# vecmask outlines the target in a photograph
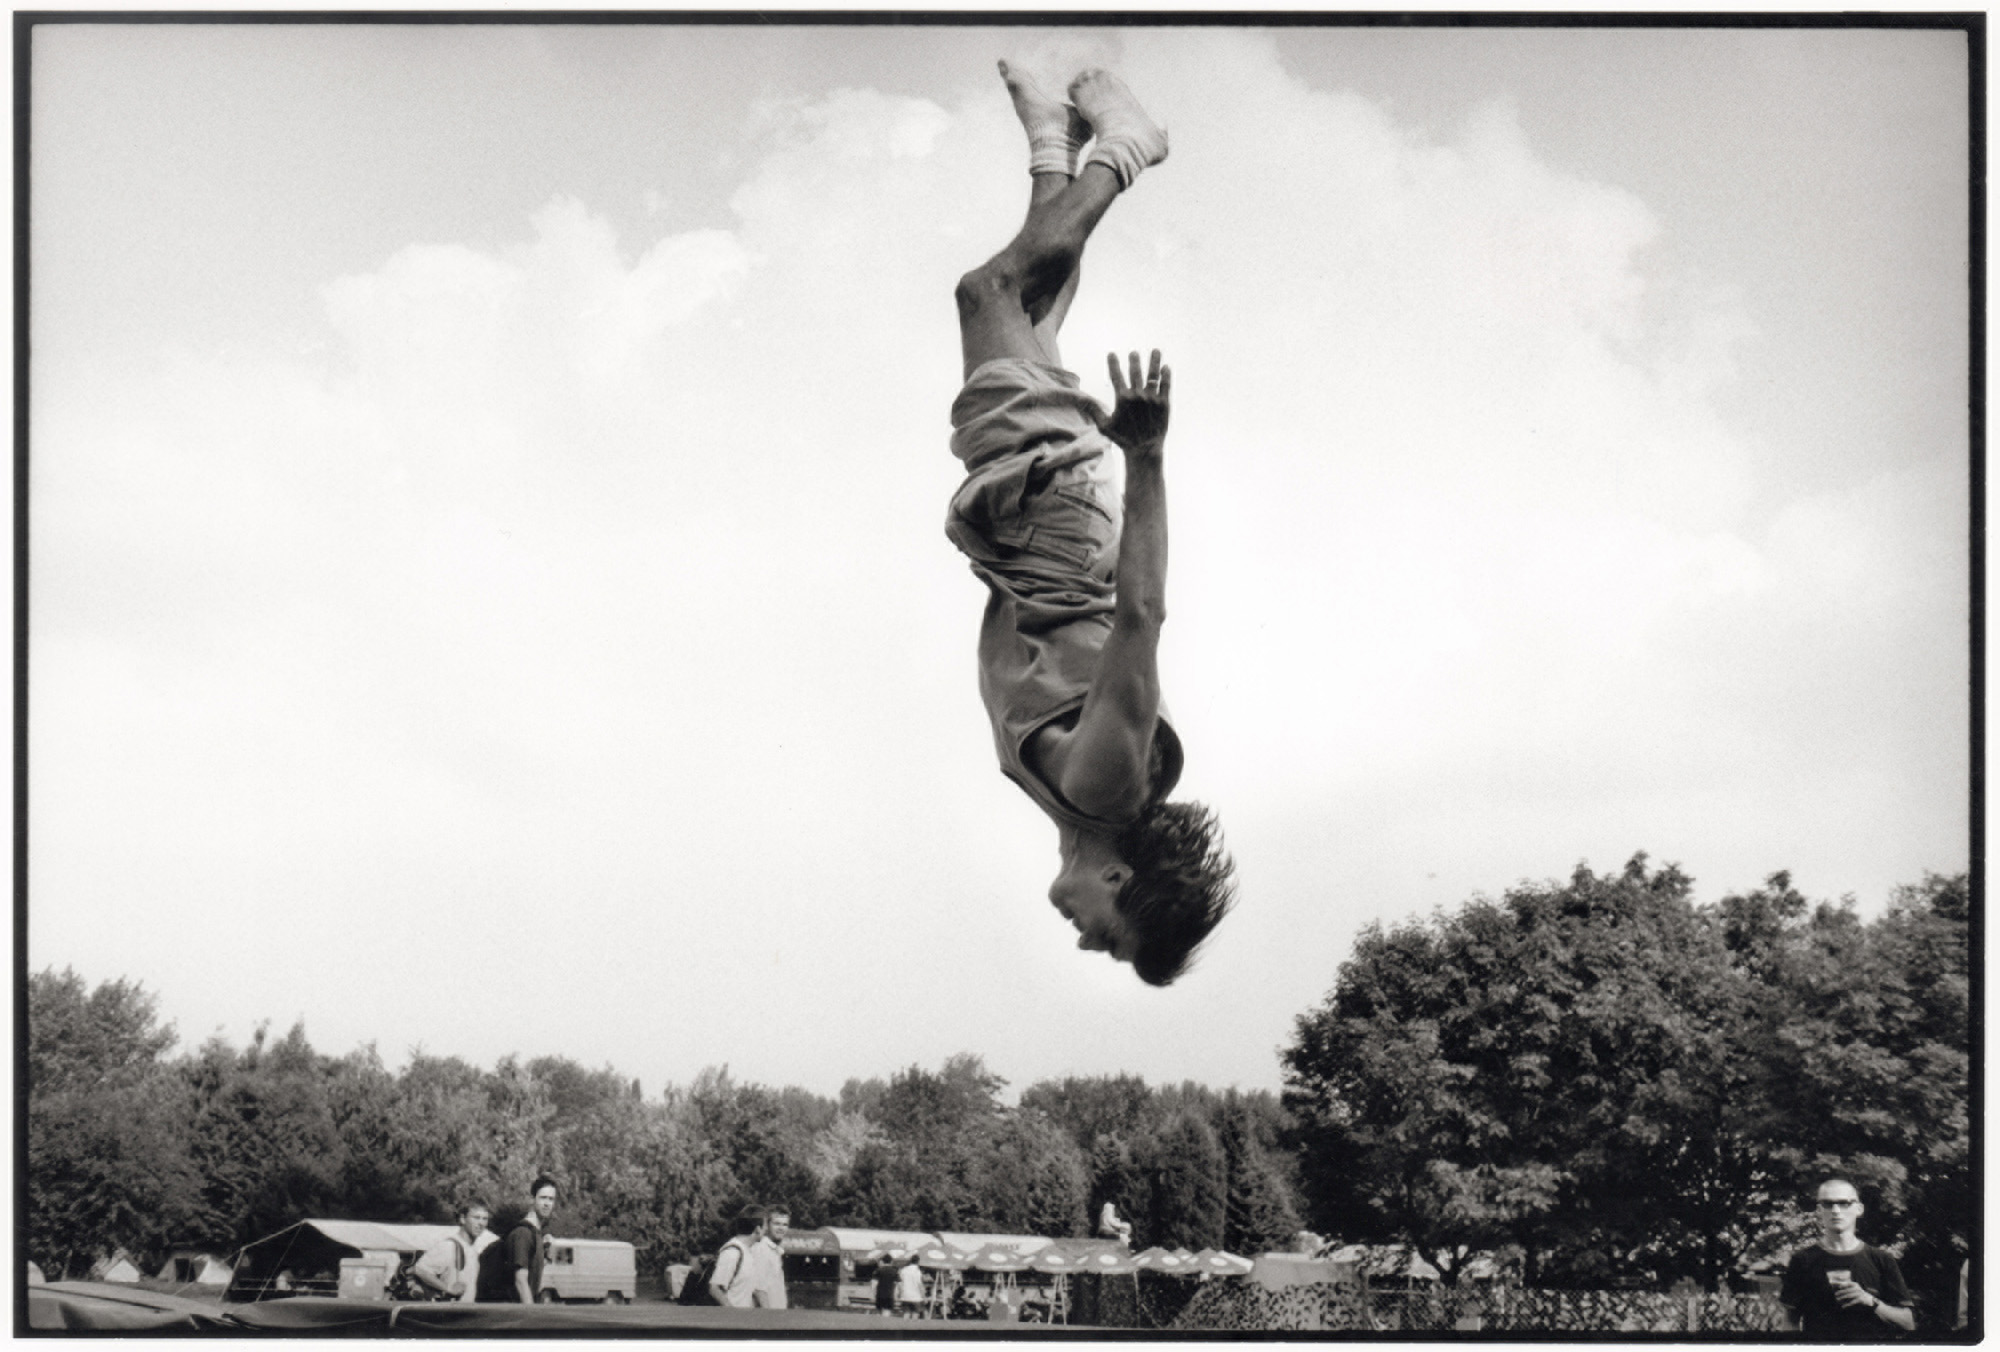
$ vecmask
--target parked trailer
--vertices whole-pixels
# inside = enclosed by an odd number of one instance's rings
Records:
[[[931,1233],[832,1227],[811,1230],[793,1230],[783,1244],[788,1303],[796,1308],[868,1310],[874,1309],[873,1265],[865,1256],[880,1249],[910,1250],[935,1239]]]
[[[636,1259],[634,1245],[627,1241],[551,1238],[543,1273],[541,1299],[546,1302],[597,1301],[620,1305],[629,1302],[636,1294]]]

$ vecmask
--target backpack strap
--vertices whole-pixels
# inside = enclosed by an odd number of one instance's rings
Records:
[[[726,1289],[742,1274],[743,1265],[748,1255],[747,1246],[742,1243],[740,1236],[730,1238],[718,1251],[714,1267],[708,1276],[711,1284],[721,1280]],[[721,1278],[721,1269],[723,1256],[733,1248],[737,1254],[737,1263],[726,1280]]]

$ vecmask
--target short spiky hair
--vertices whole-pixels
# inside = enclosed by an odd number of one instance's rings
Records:
[[[1167,986],[1186,970],[1193,954],[1234,904],[1233,861],[1223,850],[1216,816],[1201,803],[1155,803],[1119,834],[1116,850],[1133,872],[1116,900],[1117,909],[1140,939],[1133,965],[1141,979],[1155,986]]]

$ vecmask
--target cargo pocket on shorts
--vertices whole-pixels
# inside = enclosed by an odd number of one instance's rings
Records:
[[[1093,486],[1087,483],[1055,483],[1041,493],[1027,517],[1031,522],[1022,547],[1078,569],[1085,569],[1115,539],[1114,521],[1097,496]]]

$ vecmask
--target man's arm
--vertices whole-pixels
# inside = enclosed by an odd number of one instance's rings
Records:
[[[1065,799],[1090,816],[1114,820],[1129,820],[1144,808],[1150,789],[1151,748],[1161,704],[1156,653],[1166,612],[1167,520],[1163,457],[1170,407],[1171,373],[1155,349],[1143,379],[1137,353],[1131,354],[1128,383],[1114,354],[1108,361],[1117,404],[1100,428],[1124,453],[1126,481],[1113,625],[1074,730],[1050,750],[1047,771]]]
[[[1881,1320],[1905,1332],[1913,1332],[1915,1323],[1913,1311],[1906,1306],[1894,1304],[1870,1294],[1858,1284],[1850,1283],[1836,1289],[1835,1298],[1843,1307],[1865,1306]]]
[[[540,1243],[540,1232],[524,1225],[511,1232],[506,1241],[509,1246],[508,1259],[515,1266],[514,1279],[517,1298],[521,1304],[534,1304],[537,1297],[530,1284],[534,1248]]]
[[[1835,1297],[1844,1306],[1865,1305],[1882,1321],[1904,1332],[1914,1332],[1915,1321],[1914,1312],[1909,1306],[1909,1292],[1893,1256],[1877,1251],[1875,1255],[1883,1294],[1879,1297],[1870,1293],[1857,1283],[1847,1283],[1836,1290]]]
[[[456,1294],[446,1274],[450,1261],[450,1251],[447,1246],[441,1245],[426,1252],[410,1266],[409,1272],[422,1286],[440,1294]]]

